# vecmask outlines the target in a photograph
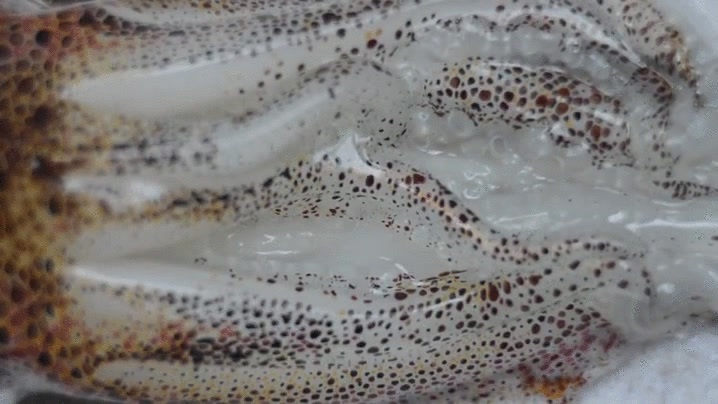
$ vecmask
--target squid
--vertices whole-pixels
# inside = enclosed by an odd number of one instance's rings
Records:
[[[715,325],[718,228],[715,184],[710,176],[695,174],[674,143],[676,106],[686,96],[696,117],[706,109],[700,75],[681,30],[650,0],[472,0],[333,0],[313,2],[294,0],[130,0],[54,1],[0,0],[0,334],[0,386],[20,396],[38,390],[121,401],[198,402],[471,402],[537,399],[554,403],[578,400],[584,387],[617,366],[635,345]],[[265,223],[364,223],[415,249],[437,256],[437,262],[389,276],[356,272],[338,263],[325,273],[300,265],[282,271],[268,264],[255,270],[250,263],[156,258],[151,252],[199,244],[217,234],[249,232]],[[629,213],[596,220],[588,205],[578,212],[577,226],[510,228],[491,218],[492,209],[467,197],[428,164],[437,154],[461,161],[482,162],[511,177],[518,164],[533,174],[534,189],[559,189],[567,195],[594,195],[606,206],[621,206]],[[220,83],[203,96],[190,90],[173,100],[151,93],[157,112],[132,107],[133,94],[113,94],[106,79],[161,81],[174,74],[182,78],[172,85],[199,91],[202,80]],[[459,116],[467,122],[468,134],[454,143],[504,141],[516,150],[518,162],[505,164],[489,154],[433,143],[438,150],[425,152],[418,139],[453,135],[444,122]],[[571,169],[551,166],[552,159],[576,159],[585,175],[570,181]],[[539,206],[545,195],[527,188],[522,192],[504,190]],[[546,150],[547,157],[522,156],[521,147]],[[105,101],[91,102],[82,88],[94,88]],[[122,95],[130,106],[107,103]],[[601,183],[612,175],[628,180]],[[488,201],[501,196],[487,192],[481,198]]]

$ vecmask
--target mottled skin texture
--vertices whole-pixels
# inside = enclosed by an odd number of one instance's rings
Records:
[[[476,2],[476,13],[438,15],[418,2],[338,1],[314,4],[309,12],[301,2],[181,1],[149,2],[131,0],[22,15],[4,5],[0,17],[0,358],[14,372],[29,370],[76,390],[132,399],[214,401],[424,401],[523,397],[538,393],[552,400],[570,399],[569,390],[585,383],[585,372],[611,358],[628,337],[613,308],[598,304],[598,296],[624,296],[629,304],[648,304],[655,293],[640,251],[594,234],[562,240],[527,240],[520,234],[503,234],[489,226],[435,178],[402,162],[399,150],[411,118],[369,107],[368,93],[350,77],[383,79],[399,101],[409,94],[382,65],[398,49],[410,46],[436,30],[460,31],[467,20],[480,19],[492,33],[525,29],[556,33],[563,38],[576,37],[583,51],[597,50],[627,73],[631,84],[655,103],[656,110],[644,119],[653,133],[645,145],[655,158],[638,162],[626,132],[628,121],[604,122],[594,115],[598,110],[623,118],[627,113],[619,100],[557,66],[529,68],[475,55],[464,61],[448,61],[407,105],[429,106],[437,116],[453,110],[465,111],[474,123],[501,121],[515,130],[546,127],[558,148],[586,146],[595,169],[623,165],[656,173],[655,183],[668,190],[668,196],[683,199],[709,195],[713,188],[670,178],[670,168],[676,158],[664,151],[660,132],[667,124],[672,85],[695,88],[697,79],[680,35],[648,1],[607,0],[576,6],[567,1]],[[217,297],[83,283],[63,273],[71,262],[83,257],[67,255],[78,237],[109,234],[120,228],[148,234],[165,225],[180,224],[179,234],[202,222],[219,228],[260,219],[265,215],[300,217],[332,216],[351,220],[376,220],[410,238],[419,225],[431,229],[427,247],[450,245],[449,271],[428,279],[367,280],[365,286],[306,274],[291,278],[229,279],[235,291],[218,292]],[[314,90],[346,103],[317,113],[314,124],[294,129],[324,145],[336,141],[337,134],[323,129],[325,120],[372,134],[362,169],[331,155],[298,157],[261,181],[230,181],[207,187],[180,186],[155,201],[117,206],[102,192],[66,192],[62,178],[76,174],[128,175],[217,173],[222,170],[214,133],[221,124],[240,132],[254,117],[299,100]],[[190,123],[167,120],[147,121],[104,113],[60,98],[62,88],[71,82],[113,71],[161,68],[175,63],[240,58],[267,63],[262,57],[281,39],[289,39],[285,49],[300,51],[299,59],[271,65],[239,91],[247,105],[231,119]],[[92,297],[128,309],[89,325]],[[607,38],[617,34],[631,46],[597,42],[583,34],[586,24],[601,27]],[[251,285],[275,288],[283,298],[269,299]],[[556,9],[566,10],[582,23],[576,25],[550,13]],[[320,308],[304,303],[305,295],[319,296]]]
[[[631,77],[627,91],[645,95],[646,99],[655,102],[655,107],[641,119],[644,128],[633,128],[650,133],[647,142],[636,147],[651,150],[651,156],[645,161],[638,161],[634,154],[628,119],[629,112],[620,99],[606,94],[590,84],[571,78],[562,71],[553,69],[527,69],[519,65],[492,61],[484,62],[477,58],[469,58],[468,62],[445,67],[443,77],[428,81],[424,87],[427,103],[440,117],[452,110],[463,110],[478,128],[483,123],[499,122],[516,131],[537,126],[545,128],[553,142],[560,148],[586,147],[594,165],[599,168],[606,165],[636,167],[653,172],[655,186],[659,186],[674,198],[681,199],[711,195],[716,191],[710,187],[672,178],[670,169],[678,159],[665,149],[664,133],[670,121],[669,105],[673,98],[671,86],[663,77],[649,69],[638,69]]]

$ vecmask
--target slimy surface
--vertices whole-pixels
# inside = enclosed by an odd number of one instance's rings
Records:
[[[569,402],[580,400],[584,389],[628,359],[639,345],[714,328],[718,303],[718,143],[716,50],[707,45],[718,36],[691,26],[690,12],[648,0],[472,0],[304,1],[292,0],[36,1],[0,0],[0,368],[0,387],[19,396],[40,391],[124,401],[175,402]]]

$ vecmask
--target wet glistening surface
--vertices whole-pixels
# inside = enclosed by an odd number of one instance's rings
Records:
[[[123,400],[214,402],[468,402],[529,400],[563,402],[579,399],[582,389],[623,362],[640,344],[713,328],[718,298],[718,141],[714,139],[718,52],[705,45],[712,39],[673,6],[646,0],[375,0],[47,1],[0,1],[0,356],[2,385],[19,393],[50,391]]]

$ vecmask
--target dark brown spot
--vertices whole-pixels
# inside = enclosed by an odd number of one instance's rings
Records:
[[[26,297],[26,293],[23,286],[19,283],[14,283],[11,288],[10,295],[11,301],[15,303],[19,303],[23,301]]]
[[[0,62],[3,62],[8,60],[12,56],[12,52],[11,49],[6,46],[2,45],[0,45]]]
[[[41,352],[38,356],[38,364],[39,364],[44,367],[47,366],[51,365],[51,358],[48,352]]]
[[[533,275],[528,278],[531,285],[535,286],[538,285],[538,284],[542,278],[542,276],[540,275]]]
[[[499,296],[499,289],[493,284],[489,284],[488,289],[488,297],[490,301],[494,301],[498,300]]]
[[[38,129],[43,129],[47,127],[50,123],[54,116],[53,109],[46,105],[40,105],[35,111],[33,115],[29,119],[28,124]]]
[[[50,42],[51,37],[51,33],[47,30],[41,30],[36,33],[35,40],[38,45],[43,47],[47,46]]]
[[[30,93],[34,89],[35,83],[34,79],[32,78],[26,78],[17,83],[17,89],[18,93],[26,94]]]
[[[601,137],[602,129],[601,131],[601,126],[597,125],[594,124],[591,128],[591,135],[596,141]]]
[[[322,15],[322,19],[325,24],[327,24],[340,19],[337,15],[331,12],[327,12]]]
[[[557,91],[557,95],[564,97],[566,97],[566,98],[570,96],[570,91],[568,88],[564,87],[558,90]]]
[[[542,95],[538,97],[537,97],[535,102],[537,106],[543,108],[547,106],[549,102],[548,98],[546,96]]]
[[[562,115],[566,113],[567,112],[569,108],[568,104],[564,103],[559,103],[556,107],[556,112],[558,115]]]

